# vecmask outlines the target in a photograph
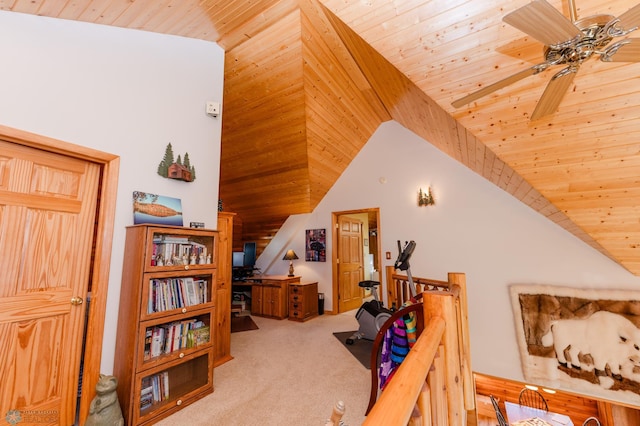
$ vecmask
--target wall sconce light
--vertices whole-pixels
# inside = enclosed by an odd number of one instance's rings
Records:
[[[427,192],[423,192],[421,188],[420,188],[418,196],[418,206],[423,206],[434,205],[435,201],[431,192],[431,188],[429,186],[426,191]]]
[[[288,276],[293,278],[294,274],[293,260],[298,259],[298,257],[294,251],[295,250],[289,249],[291,250],[288,250],[283,258],[283,260],[288,260],[290,261],[289,268],[289,272]]]

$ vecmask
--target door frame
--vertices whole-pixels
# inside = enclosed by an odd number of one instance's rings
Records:
[[[0,125],[0,139],[8,142],[91,162],[100,165],[100,185],[93,242],[94,254],[91,264],[91,303],[87,321],[83,367],[82,388],[79,405],[75,408],[79,415],[80,424],[84,424],[89,412],[90,404],[95,395],[95,387],[99,379],[105,318],[114,225],[120,157],[115,155],[36,134]]]
[[[332,212],[332,229],[331,227],[332,243],[331,257],[332,265],[332,309],[331,313],[336,314],[340,313],[338,299],[339,291],[338,268],[337,262],[339,246],[338,235],[338,220],[339,216],[363,213],[375,213],[376,217],[377,231],[377,247],[378,257],[376,267],[380,277],[381,285],[377,292],[382,299],[384,293],[382,289],[383,279],[381,242],[382,240],[381,235],[380,208],[368,208],[336,212]]]

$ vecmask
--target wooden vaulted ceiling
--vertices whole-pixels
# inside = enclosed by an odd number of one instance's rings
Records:
[[[452,108],[451,101],[543,61],[543,44],[501,21],[503,16],[531,0],[284,0],[0,0],[0,9],[124,27],[214,41],[225,49],[225,65],[220,196],[226,210],[237,212],[245,240],[256,240],[263,248],[290,214],[311,212],[381,123],[393,119],[634,273],[640,275],[640,64],[606,63],[594,59],[584,62],[555,114],[530,122],[531,114],[554,70],[531,76],[461,108]],[[619,16],[638,1],[576,0],[577,18],[601,14]],[[571,6],[564,0],[547,0],[568,18]]]

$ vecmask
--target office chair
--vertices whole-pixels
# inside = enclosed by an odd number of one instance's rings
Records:
[[[499,426],[509,426],[508,422],[505,419],[504,415],[503,415],[501,410],[497,401],[492,394],[491,396],[490,394],[490,398],[493,406],[496,413],[497,421],[498,419]]]
[[[583,422],[582,426],[601,426],[601,424],[599,420],[595,417],[589,417]]]
[[[544,397],[540,392],[527,388],[523,388],[520,393],[519,398],[519,404],[524,406],[528,406],[537,409],[548,411],[548,406],[546,401]]]

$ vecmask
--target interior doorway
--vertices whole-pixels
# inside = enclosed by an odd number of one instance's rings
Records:
[[[339,313],[358,308],[363,303],[364,290],[356,285],[363,280],[380,280],[381,271],[380,220],[379,208],[364,209],[336,212],[332,212],[332,265],[333,297],[332,304],[334,313]],[[377,292],[382,295],[381,290]]]

